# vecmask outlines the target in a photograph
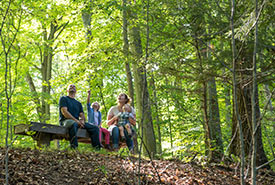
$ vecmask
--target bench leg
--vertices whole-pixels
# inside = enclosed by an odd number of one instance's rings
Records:
[[[38,133],[38,134],[35,138],[36,141],[37,139],[37,146],[40,147],[49,147],[50,145],[50,141],[52,140],[52,136],[51,134],[43,133]]]

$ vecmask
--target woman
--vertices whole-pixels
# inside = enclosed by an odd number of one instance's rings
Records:
[[[123,112],[122,108],[125,104],[129,104],[130,102],[130,100],[127,95],[128,94],[122,93],[118,95],[117,102],[118,104],[115,106],[111,107],[109,111],[108,112],[107,119],[107,123],[109,127],[109,131],[111,131],[112,138],[113,143],[113,147],[115,150],[118,149],[119,145],[119,138],[120,134],[119,133],[119,129],[117,126],[119,115]],[[124,132],[127,146],[128,146],[129,150],[132,150],[133,148],[133,140],[128,135],[128,133],[125,128]],[[129,118],[130,123],[134,126],[136,125],[136,116],[135,111],[133,107],[131,107],[132,111],[131,112],[134,116],[134,120],[133,118]]]
[[[92,124],[93,125],[98,126],[99,130],[99,140],[101,144],[102,131],[103,132],[105,136],[105,140],[106,148],[110,150],[111,148],[109,143],[110,135],[109,131],[106,129],[102,127],[101,128],[102,123],[101,112],[99,111],[100,107],[99,103],[97,102],[93,102],[91,107],[90,100],[90,89],[88,92],[87,100],[87,104],[88,120],[88,124]]]

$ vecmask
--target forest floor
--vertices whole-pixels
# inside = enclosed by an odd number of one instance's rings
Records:
[[[122,156],[116,153],[104,154],[100,152],[58,151],[37,150],[26,148],[11,148],[9,151],[9,184],[38,184],[36,185],[47,184],[59,185],[68,184],[76,185],[97,184],[117,184],[121,185],[126,184],[149,184],[202,184],[215,184],[219,185],[226,184],[230,185],[235,184],[240,184],[238,169],[236,171],[233,166],[225,166],[217,165],[203,166],[193,163],[186,163],[176,160],[156,160],[152,161],[143,159],[140,162],[140,171],[139,168],[139,160],[134,156],[126,155]],[[263,184],[270,185],[275,184],[275,176],[274,172],[261,171],[258,176],[258,184]],[[0,148],[0,158],[1,162],[0,169],[0,184],[5,184],[5,162],[4,158],[6,151],[4,148]],[[247,185],[250,179],[248,177]]]

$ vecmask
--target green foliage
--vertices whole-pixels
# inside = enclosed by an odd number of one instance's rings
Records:
[[[30,90],[29,85],[25,78],[28,71],[33,79],[39,101],[43,97],[51,106],[51,118],[47,122],[53,124],[59,124],[58,102],[61,95],[65,95],[68,84],[74,83],[77,87],[77,98],[84,106],[84,110],[87,116],[85,108],[88,89],[91,89],[91,102],[96,101],[100,103],[104,126],[106,127],[106,116],[110,107],[116,104],[116,97],[121,92],[127,92],[127,81],[124,66],[122,27],[122,2],[110,0],[88,1],[34,1],[13,1],[8,19],[9,23],[0,31],[7,45],[10,41],[11,35],[14,31],[11,25],[18,25],[21,7],[23,11],[21,25],[17,37],[10,52],[9,61],[11,65],[10,77],[14,88],[10,116],[10,129],[16,124],[39,120],[38,107],[34,100],[36,94]],[[146,49],[147,35],[147,24],[149,28],[149,35],[148,62],[143,55],[139,63],[146,64],[149,93],[151,97],[151,107],[155,133],[160,128],[163,150],[162,157],[177,158],[188,161],[195,159],[201,161],[205,160],[205,135],[203,126],[202,93],[203,88],[202,83],[212,77],[216,78],[222,136],[225,150],[231,140],[232,104],[231,62],[231,31],[229,26],[230,8],[230,2],[201,1],[151,0],[149,4],[149,22],[146,21],[146,3],[142,1],[126,5],[126,10],[131,13],[128,18],[129,29],[138,25],[141,30],[141,40],[144,53]],[[265,110],[266,97],[264,85],[268,85],[271,93],[274,89],[274,3],[268,2],[264,7],[259,22],[259,90],[261,112],[266,112],[262,120],[263,141],[267,156],[271,160],[274,147],[274,110]],[[253,22],[253,6],[245,1],[237,3],[236,24],[236,37],[241,40],[253,41],[253,34],[249,31]],[[52,76],[50,83],[52,90],[50,94],[42,93],[41,61],[45,45],[53,47]],[[0,87],[0,145],[4,145],[7,118],[6,113],[7,104],[5,94],[5,85],[1,82]],[[61,34],[54,40],[48,40],[43,37],[44,30],[49,31],[52,25],[62,25],[68,23]],[[87,42],[82,17],[82,12],[91,13],[91,41]],[[26,136],[19,136],[14,143],[14,146],[35,147],[33,140]],[[0,81],[4,83],[5,65],[5,57],[1,46],[0,51]],[[60,150],[68,149],[69,145],[67,141],[60,141]],[[202,60],[198,55],[204,55],[205,51],[210,51],[211,57]],[[6,10],[8,1],[0,1],[1,10]],[[80,144],[80,150],[86,150],[91,147]],[[130,65],[135,59],[130,51]],[[274,108],[274,94],[271,98],[271,104]],[[0,13],[0,20],[4,20],[4,14]],[[57,148],[53,141],[50,148]],[[155,90],[152,85],[152,78],[155,82]],[[133,21],[133,16],[138,18]],[[231,102],[228,106],[226,101]]]

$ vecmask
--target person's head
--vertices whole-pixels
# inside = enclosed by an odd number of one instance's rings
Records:
[[[118,104],[124,105],[125,104],[130,103],[130,100],[127,94],[123,93],[121,93],[118,95],[117,102],[118,100]]]
[[[92,106],[93,109],[98,111],[100,108],[100,106],[98,102],[94,102],[93,101]]]
[[[130,105],[129,104],[125,104],[122,108],[124,112],[128,112],[131,113],[132,111],[132,109]]]
[[[76,86],[74,84],[70,84],[67,89],[67,93],[70,95],[75,95],[76,91]]]

